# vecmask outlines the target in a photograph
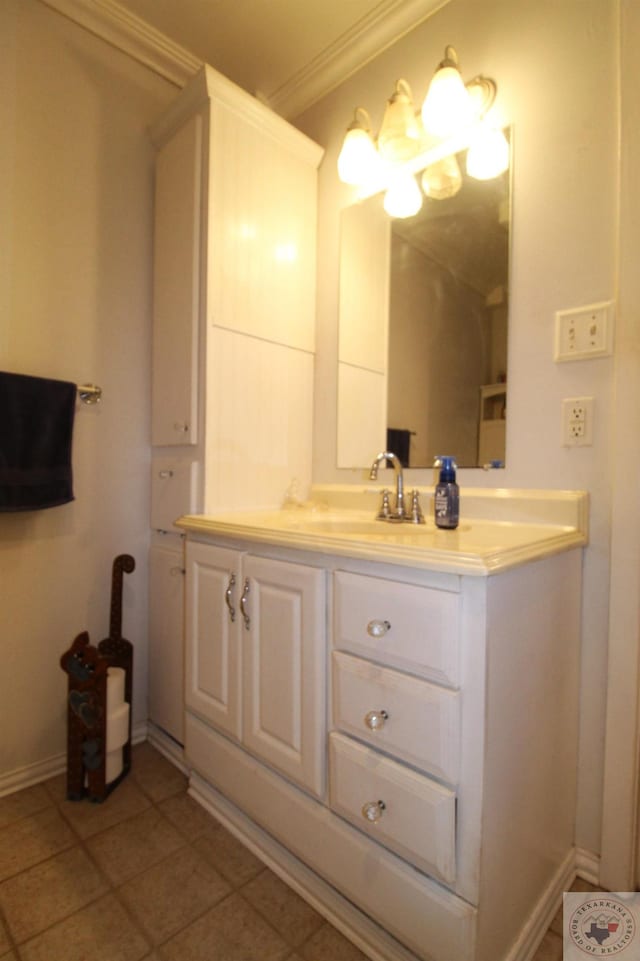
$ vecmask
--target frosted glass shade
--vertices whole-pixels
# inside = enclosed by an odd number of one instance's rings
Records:
[[[409,174],[398,174],[386,192],[383,204],[384,210],[391,216],[397,218],[406,218],[415,215],[420,209],[422,205],[422,195],[414,177]]]
[[[352,127],[346,134],[338,160],[338,173],[341,181],[348,184],[361,185],[371,179],[378,173],[380,164],[378,153],[369,132],[361,127]]]
[[[426,195],[434,199],[445,199],[455,196],[462,186],[462,176],[456,156],[451,155],[427,167],[423,173],[421,181],[423,190]]]
[[[479,180],[487,180],[495,178],[508,169],[509,165],[509,145],[502,130],[482,124],[472,140],[467,153],[466,169],[469,176]]]
[[[471,123],[474,118],[473,105],[460,73],[456,66],[443,65],[438,69],[433,77],[422,107],[422,122],[426,131],[436,137],[445,138]]]
[[[398,79],[394,93],[387,102],[382,125],[378,137],[378,144],[379,150],[385,160],[395,163],[403,162],[414,156],[419,151],[421,144],[422,131],[416,117],[410,88],[406,81]]]

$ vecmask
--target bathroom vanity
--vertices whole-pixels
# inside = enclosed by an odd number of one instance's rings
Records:
[[[186,759],[192,771],[190,792],[374,959],[389,961],[513,961],[528,958],[574,875],[573,829],[575,800],[581,548],[586,542],[586,495],[566,492],[462,492],[463,520],[456,532],[374,521],[375,511],[350,502],[348,492],[316,490],[317,508],[184,517],[179,524],[187,533]]]

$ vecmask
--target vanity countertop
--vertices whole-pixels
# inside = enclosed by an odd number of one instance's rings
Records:
[[[376,520],[370,490],[363,491],[368,507],[347,492],[327,487],[313,489],[314,498],[309,504],[274,510],[233,511],[182,517],[176,524],[186,531],[202,535],[219,536],[327,554],[346,556],[417,568],[469,575],[486,576],[523,563],[587,544],[588,497],[583,491],[563,491],[461,490],[461,525],[454,531],[437,529],[429,517],[425,525],[397,524]],[[426,516],[430,491],[423,495]]]

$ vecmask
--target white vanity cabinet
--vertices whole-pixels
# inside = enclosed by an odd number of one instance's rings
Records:
[[[186,707],[304,789],[320,797],[324,794],[326,710],[324,689],[326,640],[325,627],[326,592],[324,571],[307,566],[257,557],[251,554],[202,543],[187,544]]]
[[[348,544],[332,556],[327,545],[297,549],[263,538],[207,533],[207,518],[186,518],[188,590],[186,756],[192,771],[190,793],[216,814],[377,961],[528,961],[573,877],[581,551],[566,549],[482,575],[415,567],[386,561],[374,543],[368,559],[349,556]],[[305,742],[304,717],[314,734]]]

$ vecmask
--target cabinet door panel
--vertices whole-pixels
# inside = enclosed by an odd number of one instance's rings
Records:
[[[243,741],[249,749],[290,778],[318,795],[322,795],[324,783],[325,680],[324,612],[325,596],[325,576],[323,570],[249,556],[245,558],[243,577],[250,583],[246,606],[250,619],[250,629],[243,628],[245,660]]]
[[[194,114],[163,147],[158,155],[156,167],[154,254],[154,306],[152,360],[152,444],[159,446],[193,444],[197,443],[197,372],[201,209],[202,117]]]
[[[184,737],[184,696],[183,685],[184,667],[183,622],[184,600],[184,559],[181,551],[152,547],[149,556],[149,715],[151,720],[182,745]]]
[[[240,581],[240,552],[194,543],[188,543],[187,548],[186,681],[186,707],[207,720],[226,733],[239,739],[241,734],[240,697],[240,682],[241,660],[238,605]],[[226,593],[229,589],[229,601],[234,609],[235,617],[232,622]]]

